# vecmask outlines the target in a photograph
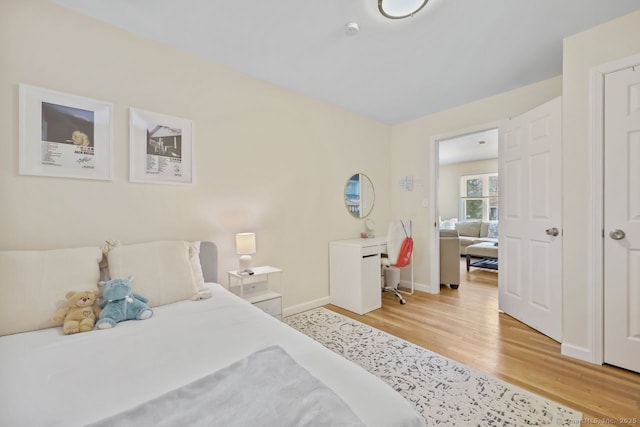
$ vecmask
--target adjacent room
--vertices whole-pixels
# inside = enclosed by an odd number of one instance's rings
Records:
[[[462,135],[449,139],[438,141],[438,198],[439,228],[458,231],[459,249],[458,255],[468,261],[466,271],[471,272],[472,268],[483,268],[498,271],[499,262],[498,251],[499,207],[498,152],[498,128]]]
[[[0,174],[0,426],[167,425],[521,426],[525,425],[640,424],[640,296],[638,154],[640,127],[640,4],[635,0],[485,0],[379,0],[246,2],[123,0],[4,0],[0,2],[0,123],[5,135]]]

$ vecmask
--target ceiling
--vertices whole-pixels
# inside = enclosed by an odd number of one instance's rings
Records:
[[[402,20],[388,20],[378,13],[376,0],[90,0],[49,0],[56,3],[154,40],[186,51],[241,72],[352,112],[389,124],[397,124],[562,74],[562,39],[566,37],[640,8],[639,0],[432,0],[415,16]],[[346,26],[348,22],[357,22],[360,29],[356,35],[347,35]]]
[[[439,166],[443,166],[458,163],[482,160],[494,159],[498,159],[498,129],[491,129],[484,131],[454,137],[450,139],[438,141]]]

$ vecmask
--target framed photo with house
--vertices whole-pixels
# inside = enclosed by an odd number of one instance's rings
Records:
[[[130,181],[140,183],[172,184],[193,185],[193,151],[194,121],[130,107]]]
[[[19,83],[19,173],[25,175],[104,180],[112,180],[112,164],[113,104],[106,102]]]

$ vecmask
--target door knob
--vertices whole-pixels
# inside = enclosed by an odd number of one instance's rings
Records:
[[[555,237],[559,235],[559,229],[555,227],[547,229],[546,228],[545,232],[547,235]]]
[[[624,231],[619,229],[615,229],[609,233],[610,238],[611,238],[614,240],[619,240],[623,239],[626,235]]]

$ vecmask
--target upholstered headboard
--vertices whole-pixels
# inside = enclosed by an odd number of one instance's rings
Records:
[[[200,248],[200,260],[204,278],[205,282],[213,282],[218,283],[218,274],[217,251],[217,247],[214,242],[202,241]]]

